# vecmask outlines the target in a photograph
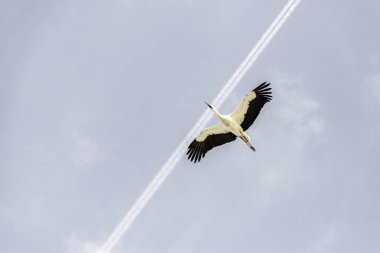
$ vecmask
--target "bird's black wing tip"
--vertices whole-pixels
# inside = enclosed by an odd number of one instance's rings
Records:
[[[187,155],[187,159],[194,163],[194,164],[200,161],[204,156],[204,155],[206,152],[204,149],[204,145],[200,142],[196,141],[196,139],[194,139],[190,144],[188,147],[188,150],[186,154]]]
[[[269,86],[270,86],[271,83],[265,81],[265,82],[262,83],[254,89],[254,91],[258,91],[259,90],[264,89]]]
[[[264,82],[258,86],[253,90],[258,96],[262,97],[265,101],[266,102],[270,102],[272,99],[272,94],[270,84],[272,84],[268,82]]]

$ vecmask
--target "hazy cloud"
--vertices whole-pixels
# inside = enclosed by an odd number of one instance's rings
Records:
[[[327,138],[320,135],[325,133],[326,125],[326,121],[322,115],[320,109],[321,105],[318,101],[318,98],[314,98],[313,95],[308,93],[304,81],[302,77],[286,77],[286,76],[276,81],[276,85],[278,88],[276,95],[278,94],[279,105],[275,112],[288,128],[285,134],[290,137],[296,145],[302,145],[306,143],[314,136],[321,136],[320,140]]]
[[[66,249],[65,253],[97,253],[101,246],[94,242],[86,241],[82,240],[75,235],[73,235],[67,240],[66,245],[67,249]]]
[[[78,165],[85,164],[91,164],[89,165],[96,163],[100,158],[100,154],[98,146],[95,142],[87,137],[84,136],[79,134],[78,132],[74,132],[72,136],[72,138],[74,142],[74,155],[73,153],[75,163]]]
[[[380,73],[378,73],[376,74],[370,75],[368,79],[368,83],[370,88],[369,91],[370,95],[371,93],[375,99],[380,103]],[[367,88],[365,87],[366,90],[365,93],[368,94]]]

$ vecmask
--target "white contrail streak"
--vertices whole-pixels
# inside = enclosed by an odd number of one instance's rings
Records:
[[[144,191],[136,201],[126,215],[118,225],[104,244],[98,253],[109,253],[117,243],[139,214],[170,173],[186,152],[188,143],[202,130],[212,117],[212,113],[207,109],[202,115],[193,127],[179,145]],[[279,30],[301,1],[302,0],[289,0],[280,13],[276,18],[251,51],[222,89],[213,101],[212,104],[219,108],[240,81]]]

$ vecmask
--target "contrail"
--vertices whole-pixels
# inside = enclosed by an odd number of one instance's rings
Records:
[[[210,110],[206,110],[166,162],[134,204],[122,220],[117,226],[98,253],[109,253],[117,243],[139,214],[170,173],[186,152],[188,143],[203,129],[212,117]],[[264,50],[285,22],[296,8],[301,1],[302,0],[289,0],[282,10],[253,48],[248,55],[221,90],[213,101],[213,104],[217,107],[221,106],[226,99],[244,76],[258,57]]]

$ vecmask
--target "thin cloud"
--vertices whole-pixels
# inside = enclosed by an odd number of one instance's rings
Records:
[[[321,110],[322,107],[317,98],[313,97],[307,90],[301,77],[286,77],[277,81],[278,97],[279,103],[281,103],[281,107],[276,111],[277,117],[281,119],[284,125],[287,126],[287,136],[290,136],[293,143],[297,146],[301,146],[308,142],[312,138],[318,137],[318,140],[322,141],[325,140],[326,126],[327,125],[326,120],[322,115]]]
[[[95,141],[78,133],[79,132],[74,132],[72,136],[72,138],[74,142],[75,147],[74,148],[74,162],[78,165],[88,164],[92,164],[96,163],[99,159],[99,150],[98,146],[95,142]]]
[[[380,103],[380,73],[377,73],[370,76],[369,75],[368,82],[370,87],[371,93],[378,103]],[[367,93],[368,91],[366,90],[365,92]]]
[[[334,224],[330,224],[332,225],[328,226],[324,233],[319,240],[318,242],[317,240],[316,251],[314,252],[325,252],[330,248],[333,243],[337,241],[339,236],[337,230],[336,225]]]
[[[82,240],[76,236],[72,236],[68,241],[67,239],[67,248],[66,253],[93,253],[98,251],[100,246],[93,242],[87,241]]]

